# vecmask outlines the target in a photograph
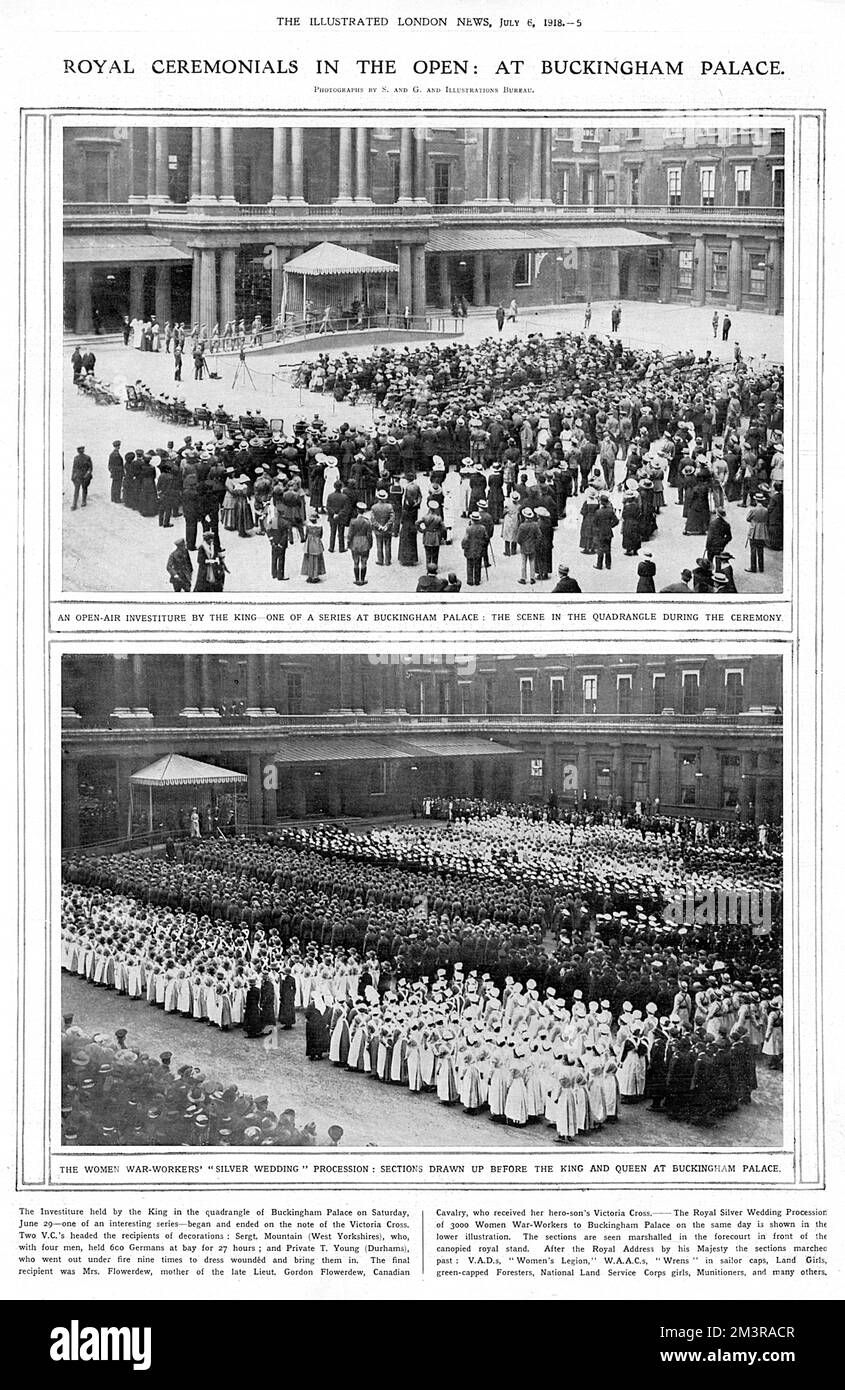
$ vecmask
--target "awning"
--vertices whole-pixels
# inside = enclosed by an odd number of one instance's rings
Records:
[[[283,743],[276,753],[276,759],[281,763],[309,763],[412,760],[417,758],[434,759],[460,757],[499,757],[518,754],[520,750],[489,740],[446,733],[426,739],[387,737],[380,739],[350,735],[335,737],[313,737],[293,735]]]
[[[405,759],[414,756],[394,739],[375,740],[364,737],[342,736],[336,738],[322,737],[293,736],[282,744],[275,756],[280,763],[316,763]]]
[[[439,737],[424,739],[415,738],[406,742],[416,749],[419,756],[448,758],[457,757],[497,757],[518,755],[521,750],[489,740],[445,734]]]
[[[152,235],[138,234],[113,234],[101,236],[69,235],[64,236],[63,249],[63,259],[65,263],[80,264],[112,264],[192,261],[192,255]]]
[[[247,783],[247,775],[173,753],[166,755],[147,767],[132,775],[129,779],[131,784],[154,787],[185,785],[219,785],[235,783]]]
[[[348,274],[377,274],[398,273],[398,266],[390,262],[328,242],[323,242],[310,250],[286,262],[283,267],[284,273],[310,276]]]
[[[539,227],[534,228],[482,227],[460,228],[441,227],[431,232],[425,250],[434,253],[454,253],[501,250],[523,251],[561,249],[584,249],[657,247],[669,244],[666,240],[625,227],[604,226],[562,228]]]

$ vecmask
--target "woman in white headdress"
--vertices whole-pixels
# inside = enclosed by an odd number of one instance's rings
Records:
[[[557,1142],[571,1142],[578,1133],[578,1116],[576,1084],[577,1073],[572,1058],[567,1056],[561,1059],[560,1070],[560,1083],[554,1109],[554,1122],[557,1133]]]
[[[528,1121],[528,1095],[525,1081],[526,1063],[526,1054],[522,1045],[518,1044],[514,1048],[512,1061],[510,1067],[510,1076],[505,1103],[504,1113],[507,1124],[523,1127]]]

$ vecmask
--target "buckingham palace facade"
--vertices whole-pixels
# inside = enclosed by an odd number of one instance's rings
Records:
[[[66,329],[83,335],[116,329],[125,315],[208,325],[261,315],[267,323],[280,312],[284,263],[325,240],[368,253],[398,266],[394,304],[416,316],[446,311],[461,298],[473,312],[501,302],[535,306],[604,299],[642,300],[776,314],[783,311],[785,201],[787,182],[784,129],[726,127],[302,126],[278,125],[67,126],[64,132],[64,317]]]

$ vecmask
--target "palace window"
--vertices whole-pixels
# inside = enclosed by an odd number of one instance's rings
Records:
[[[597,176],[595,170],[582,170],[581,187],[581,204],[590,206],[596,203]]]
[[[632,675],[619,675],[617,678],[617,713],[621,715],[627,715],[631,713],[632,705]]]
[[[699,673],[695,671],[684,671],[682,675],[682,684],[681,688],[682,698],[682,714],[687,715],[692,715],[700,713],[700,688]]]
[[[435,205],[447,205],[450,200],[450,178],[451,168],[449,162],[434,162],[433,169],[434,194],[433,199]]]
[[[712,290],[723,293],[728,287],[728,252],[716,250],[711,253],[711,270],[710,285]]]
[[[492,676],[485,676],[483,682],[482,688],[483,704],[483,713],[486,715],[493,715],[495,711],[495,684]]]
[[[693,754],[679,756],[679,792],[678,799],[681,806],[688,807],[693,807],[698,804],[699,794],[698,756]]]
[[[681,166],[669,166],[667,170],[667,200],[670,207],[681,205],[682,197],[682,183],[683,171]]]
[[[721,759],[721,803],[722,809],[731,809],[736,807],[739,802],[740,770],[740,759],[738,755],[723,755]]]
[[[465,716],[472,714],[472,687],[470,682],[458,682],[458,705],[460,715]]]
[[[303,711],[303,676],[299,673],[288,673],[286,679],[287,713],[293,715],[300,715]]]
[[[740,669],[726,671],[724,679],[725,685],[725,713],[729,715],[737,715],[742,712],[744,705],[744,672]]]
[[[450,679],[439,680],[437,684],[438,708],[438,715],[450,715],[452,712],[452,689]]]
[[[735,181],[736,207],[750,206],[751,200],[751,165],[742,165],[735,168]]]
[[[109,202],[109,155],[107,151],[89,150],[85,152],[85,178],[86,201],[93,202]]]
[[[555,173],[554,189],[555,197],[555,202],[560,205],[565,206],[569,204],[570,192],[570,170],[567,168],[559,168]]]
[[[702,166],[699,171],[701,202],[701,207],[711,207],[715,205],[715,187],[716,173],[715,166]]]
[[[562,715],[564,712],[564,677],[550,677],[550,710],[552,715]]]
[[[521,678],[519,683],[520,693],[520,714],[524,716],[533,714],[533,678]]]
[[[776,208],[783,208],[785,204],[785,175],[784,166],[774,166],[771,171],[772,187],[772,206]]]
[[[597,711],[598,678],[596,675],[582,676],[582,712],[585,714],[595,715]]]
[[[633,761],[630,766],[631,774],[631,797],[634,802],[644,802],[648,796],[648,763],[644,761]]]
[[[533,253],[529,252],[522,252],[517,256],[514,270],[513,283],[515,287],[524,286],[530,286],[532,282],[533,258]]]
[[[767,258],[765,252],[749,252],[746,256],[746,275],[745,294],[762,297],[766,294],[767,280]]]
[[[680,250],[678,253],[678,262],[677,285],[679,289],[689,290],[692,288],[693,276],[693,250]]]
[[[666,706],[665,689],[666,691],[666,678],[664,673],[657,673],[653,675],[652,684],[653,689],[652,694],[652,709],[654,714],[660,714]]]
[[[386,794],[387,788],[387,766],[386,761],[381,760],[370,764],[369,773],[369,792],[371,796],[382,796]]]
[[[640,171],[639,167],[635,167],[630,170],[629,177],[629,196],[630,206],[634,207],[639,206],[640,196]]]
[[[615,174],[607,174],[605,177],[605,205],[614,205],[616,202],[616,192],[617,186]]]

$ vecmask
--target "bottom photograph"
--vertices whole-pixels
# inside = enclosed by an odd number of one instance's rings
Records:
[[[422,652],[384,656],[285,648],[87,650],[61,656],[61,794],[60,1021],[53,1036],[63,1146],[287,1146],[467,1150],[569,1147],[778,1148],[784,1144],[783,660],[779,653],[648,644],[637,654],[609,642],[582,650],[546,646],[543,655]]]

